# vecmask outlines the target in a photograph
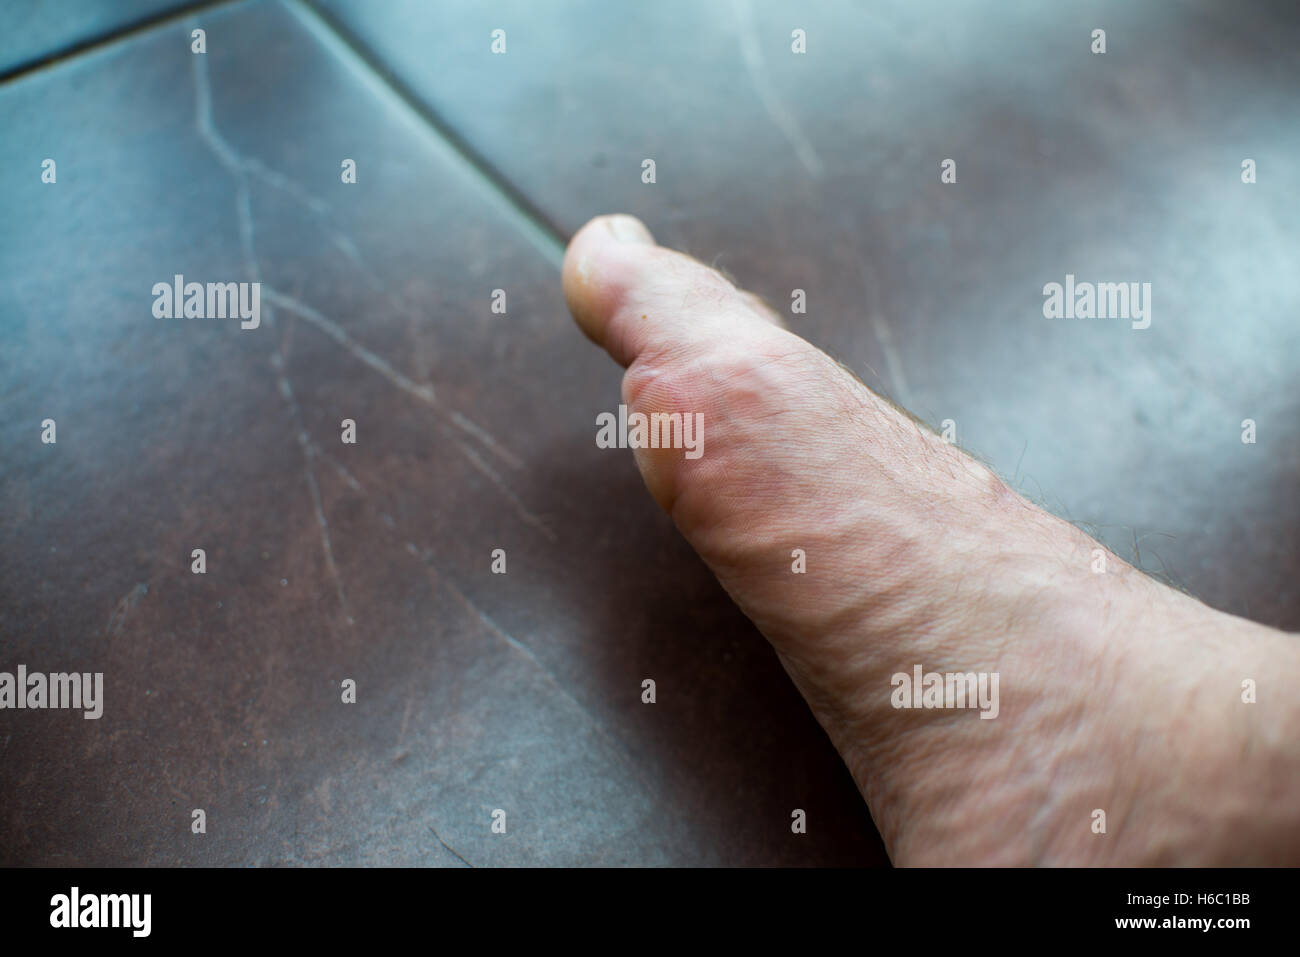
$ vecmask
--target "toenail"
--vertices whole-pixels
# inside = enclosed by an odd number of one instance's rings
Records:
[[[639,219],[626,215],[614,215],[607,218],[607,224],[611,232],[620,242],[646,244],[653,244],[654,240],[649,231]]]

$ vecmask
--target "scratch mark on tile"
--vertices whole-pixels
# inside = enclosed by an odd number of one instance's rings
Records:
[[[753,19],[753,13],[749,0],[733,0],[733,7],[737,21],[742,57],[753,86],[766,112],[791,145],[801,163],[812,177],[819,178],[823,173],[824,165],[793,113],[784,104],[769,81]]]
[[[462,452],[475,468],[492,482],[513,507],[518,517],[527,524],[537,530],[551,542],[558,541],[557,535],[545,522],[529,510],[517,496],[506,484],[499,474],[485,462],[471,449],[463,443],[457,442]]]
[[[897,350],[894,346],[890,327],[881,313],[873,311],[870,317],[875,335],[883,351],[891,380],[897,393],[900,404],[907,408],[909,402],[909,388],[901,359]]]
[[[862,246],[858,232],[851,222],[842,217],[838,225],[846,238],[845,245],[853,252],[863,284],[864,302],[874,336],[879,344],[884,357],[894,400],[904,407],[910,409],[912,404],[909,385],[900,353],[895,345],[892,329],[885,317],[881,306],[878,276],[870,260],[862,254]]]
[[[206,55],[192,56],[192,63],[197,95],[196,126],[201,136],[210,146],[224,167],[232,173],[237,173],[246,178],[250,174],[273,188],[287,193],[313,212],[321,216],[329,211],[328,205],[278,171],[270,168],[255,157],[245,157],[232,147],[217,130],[212,118],[212,102]],[[191,26],[198,26],[197,21],[191,21]]]
[[[106,628],[106,635],[116,637],[120,635],[125,624],[126,618],[148,591],[148,585],[144,583],[138,583],[120,599],[110,616]]]
[[[297,315],[319,329],[359,360],[377,372],[395,386],[432,406],[437,406],[435,390],[430,384],[417,384],[397,370],[385,360],[357,342],[337,323],[305,303],[264,286],[262,292],[263,299]]]
[[[602,722],[563,686],[555,676],[525,643],[517,639],[500,626],[432,563],[425,560],[426,566],[434,577],[433,584],[443,586],[491,633],[506,643],[533,665],[542,678],[586,718],[594,732],[606,741],[612,753],[628,770],[648,795],[655,795],[658,789],[646,777],[641,766],[630,757],[621,741],[608,731]]]
[[[255,252],[255,227],[251,209],[250,173],[273,187],[287,192],[322,217],[329,207],[281,174],[254,158],[244,157],[225,140],[213,124],[211,91],[206,56],[192,57],[196,92],[196,128],[219,161],[236,181],[236,211],[246,268],[253,281],[261,281],[261,271]],[[339,324],[300,300],[268,288],[264,285],[262,298],[314,324],[337,343],[398,387],[432,406],[438,407],[435,389],[431,383],[417,384],[394,368],[392,364],[355,341]],[[397,300],[366,264],[352,239],[336,229],[329,229],[330,239],[348,259],[360,268],[371,287],[382,290],[389,304],[396,311],[411,316],[419,314],[408,302]],[[481,427],[456,410],[451,410],[447,416],[457,428],[472,436],[513,468],[522,468],[522,463]]]
[[[364,490],[359,480],[353,475],[349,469],[330,454],[324,451],[317,445],[313,444],[312,449],[314,455],[331,465],[344,483],[355,492],[364,495]]]
[[[387,285],[379,280],[351,237],[337,227],[331,219],[329,205],[288,177],[254,157],[242,155],[217,130],[212,118],[212,101],[206,56],[195,56],[193,64],[197,96],[196,127],[223,166],[237,179],[238,198],[237,203],[242,238],[246,251],[251,250],[253,221],[249,207],[249,176],[288,195],[314,215],[331,243],[360,271],[373,291],[380,293],[396,313],[417,316],[419,311],[404,298],[395,296]]]
[[[395,369],[384,359],[357,343],[334,321],[309,305],[264,286],[262,294],[264,300],[304,319],[324,332],[358,359],[377,372],[392,384],[435,409],[459,430],[473,437],[508,463],[520,468],[522,464],[484,429],[457,411],[447,412],[438,401],[431,385],[419,385]],[[552,541],[558,540],[555,533],[537,516],[528,509],[495,469],[464,443],[457,441],[457,446],[472,466],[487,478],[510,503],[519,518]]]
[[[235,181],[235,209],[245,270],[251,281],[261,282],[260,264],[256,251],[256,235],[251,203],[250,173],[275,188],[286,191],[320,215],[326,210],[325,205],[282,175],[268,168],[258,160],[242,157],[218,132],[212,118],[212,96],[206,56],[192,56],[191,60],[196,94],[196,129],[213,154]],[[278,390],[285,400],[298,431],[298,439],[304,458],[304,475],[320,533],[322,550],[345,618],[350,626],[354,623],[333,551],[328,522],[324,509],[315,467],[314,443],[308,433],[288,376],[283,350],[285,344],[282,337],[271,357]],[[267,309],[268,326],[275,326],[274,309]]]
[[[498,443],[490,433],[457,411],[450,411],[449,417],[453,424],[470,435],[476,438],[486,447],[498,455],[507,464],[516,469],[522,468],[522,462],[505,448]]]
[[[404,709],[402,721],[396,745],[400,746],[403,740],[409,724],[411,709],[414,698],[414,694],[408,694],[407,700]]]
[[[422,549],[414,542],[408,540],[403,543],[404,550],[423,566],[433,588],[443,585],[472,616],[493,635],[500,639],[522,656],[535,668],[542,678],[585,717],[596,733],[610,743],[616,756],[625,763],[647,793],[654,795],[658,789],[644,776],[641,768],[627,754],[621,742],[610,734],[604,727],[558,680],[528,646],[503,629],[444,574],[433,561],[431,550]],[[363,505],[392,532],[396,532],[396,524],[391,515],[375,505],[363,495]],[[404,716],[402,736],[405,732],[407,720]]]
[[[349,625],[354,625],[355,621],[350,611],[340,574],[332,548],[329,526],[321,498],[315,464],[315,444],[302,426],[300,410],[288,379],[281,373],[277,379],[281,392],[289,404],[292,413],[299,426],[298,441],[304,457],[304,472],[320,533],[322,549],[330,576],[335,585],[341,608]],[[273,364],[282,366],[282,362],[276,362],[279,358],[278,353],[273,359]]]
[[[452,848],[443,840],[435,829],[431,825],[427,825],[428,829],[438,841],[441,846],[459,860],[467,867],[473,868],[473,865],[469,863],[466,859]]]
[[[335,584],[340,604],[349,625],[355,623],[349,609],[340,574],[333,554],[328,522],[324,512],[314,465],[313,456],[305,450],[307,463],[305,471],[321,536],[323,550],[329,572]],[[306,441],[303,448],[306,450]],[[305,435],[300,437],[305,440]]]

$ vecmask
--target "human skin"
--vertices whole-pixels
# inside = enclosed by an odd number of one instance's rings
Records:
[[[1275,865],[1300,863],[1300,638],[1213,610],[1105,553],[1105,572],[1095,572],[1095,540],[1016,494],[987,468],[881,398],[816,347],[783,328],[773,311],[715,271],[656,243],[638,219],[614,216],[594,218],[575,235],[564,258],[563,289],[578,326],[626,369],[621,392],[630,412],[703,413],[706,439],[703,456],[688,460],[681,449],[635,449],[648,490],[767,639],[843,758],[869,807],[892,860],[899,865]],[[898,709],[891,702],[892,674],[927,671],[999,674],[1000,712],[991,721],[968,709]],[[806,552],[806,574],[791,571],[795,548]],[[1243,701],[1246,678],[1256,682],[1257,702]],[[1096,810],[1105,811],[1106,832],[1098,834]]]

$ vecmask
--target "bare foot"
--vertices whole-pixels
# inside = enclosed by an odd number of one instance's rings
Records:
[[[1094,539],[1018,496],[987,469],[878,396],[811,344],[787,331],[761,302],[689,257],[658,246],[637,219],[597,217],[574,236],[563,265],[564,294],[581,329],[626,368],[622,392],[630,412],[702,413],[704,454],[690,459],[682,449],[639,449],[634,453],[649,490],[771,644],[851,770],[896,864],[1280,864],[1300,861],[1300,639],[1219,612],[1150,579],[1108,552],[1100,574]],[[917,665],[926,673],[998,676],[996,718],[991,707],[895,707],[920,701],[895,675],[912,676]],[[1258,703],[1243,702],[1246,679],[1257,684]],[[805,554],[806,573],[796,573],[796,548]]]

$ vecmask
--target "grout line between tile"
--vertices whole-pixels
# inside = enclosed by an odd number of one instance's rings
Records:
[[[5,84],[60,65],[68,61],[113,45],[143,33],[167,26],[198,14],[217,8],[242,3],[246,0],[201,0],[180,7],[172,8],[144,18],[130,22],[110,32],[72,43],[9,68],[0,73],[0,84]]]
[[[342,58],[359,61],[364,68],[361,73],[369,78],[373,87],[399,102],[418,126],[432,136],[442,148],[471,170],[549,262],[558,270],[569,236],[508,178],[473,147],[341,23],[310,0],[283,0],[286,4],[320,40]]]

